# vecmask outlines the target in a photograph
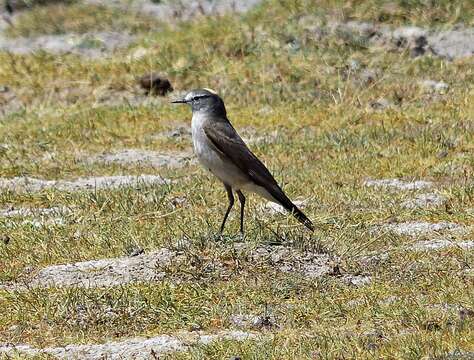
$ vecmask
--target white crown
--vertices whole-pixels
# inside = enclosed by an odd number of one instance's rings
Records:
[[[217,92],[212,89],[206,88],[202,88],[205,90],[206,90],[215,95],[217,95]]]

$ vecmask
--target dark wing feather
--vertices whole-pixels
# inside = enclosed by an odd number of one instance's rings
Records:
[[[212,122],[205,124],[203,128],[205,133],[214,146],[242,171],[249,176],[250,179],[257,184],[266,188],[269,186],[278,186],[278,185],[271,174],[265,166],[248,148],[244,142],[237,133],[230,123],[216,122]]]
[[[228,121],[224,122],[218,121],[207,122],[203,127],[205,134],[218,150],[243,172],[248,175],[251,181],[267,190],[272,196],[276,200],[287,210],[293,214],[299,221],[312,231],[314,230],[313,224],[291,201],[286,195],[277,183],[269,171],[261,161],[251,152],[232,126]]]

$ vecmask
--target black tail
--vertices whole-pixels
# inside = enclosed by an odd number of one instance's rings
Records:
[[[296,205],[292,204],[292,208],[293,209],[289,210],[295,218],[307,228],[311,231],[314,232],[314,226],[310,219],[299,209],[298,209]]]
[[[279,186],[274,186],[271,188],[266,190],[270,190],[271,194],[278,202],[281,205],[288,211],[302,224],[311,231],[314,232],[314,226],[310,219],[294,204],[292,202],[281,189]]]

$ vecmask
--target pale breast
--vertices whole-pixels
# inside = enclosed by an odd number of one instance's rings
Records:
[[[200,163],[223,182],[231,186],[236,189],[240,189],[241,186],[248,182],[248,177],[236,166],[218,152],[208,138],[203,129],[203,124],[205,119],[197,114],[193,114],[192,123],[192,134],[194,150],[197,157]]]

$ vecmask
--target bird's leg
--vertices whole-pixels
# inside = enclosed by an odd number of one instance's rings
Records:
[[[242,237],[244,237],[244,213],[245,203],[246,199],[243,193],[239,190],[238,189],[237,193],[241,206],[241,211],[240,216],[241,214],[240,223],[240,232]]]
[[[234,197],[232,192],[232,188],[228,185],[224,184],[226,191],[228,196],[229,204],[223,219],[220,229],[220,234],[222,234],[224,229],[225,224],[228,216],[234,204]]]

